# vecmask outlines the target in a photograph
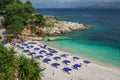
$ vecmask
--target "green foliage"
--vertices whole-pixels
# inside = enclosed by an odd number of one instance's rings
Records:
[[[6,27],[8,33],[10,33],[17,34],[21,32],[24,28],[23,25],[24,27],[23,20],[21,17],[17,16],[14,16],[10,19],[5,20],[6,24],[8,23],[8,25]],[[14,23],[14,24],[13,25],[13,23]]]
[[[15,76],[14,72],[15,74],[15,66],[16,68],[15,61],[16,63],[14,55],[15,54],[14,49],[10,48],[12,49],[8,49],[4,47],[4,46],[0,44],[0,80],[13,80]]]
[[[31,25],[31,31],[36,31],[36,27],[33,25]]]
[[[5,9],[8,4],[11,4],[15,1],[13,0],[0,0],[0,12],[6,13],[5,12],[7,11]]]
[[[21,80],[41,80],[42,73],[44,69],[43,70],[40,66],[39,68],[39,63],[34,60],[33,58],[31,59],[29,59],[23,56],[18,57],[20,58],[15,58],[17,57],[13,54],[17,54],[16,53],[13,48],[7,49],[9,48],[4,47],[1,43],[0,46],[0,80],[14,80],[16,77]],[[18,74],[18,76],[15,76],[15,74]]]
[[[18,34],[23,30],[25,25],[26,25],[26,22],[27,20],[32,18],[32,14],[34,13],[34,9],[30,1],[28,1],[24,3],[23,3],[19,0],[15,0],[9,4],[5,5],[5,8],[4,8],[6,12],[4,18],[4,25],[6,28],[8,32],[9,33],[14,34],[18,33]]]
[[[19,67],[18,74],[20,79],[23,80],[40,80],[41,79],[40,75],[41,77],[41,72],[45,69],[43,69],[39,67],[39,63],[34,60],[35,59],[30,59],[26,58],[23,56],[22,55],[19,59]]]
[[[44,26],[45,22],[45,20],[42,14],[35,14],[34,16],[35,22],[37,25]]]

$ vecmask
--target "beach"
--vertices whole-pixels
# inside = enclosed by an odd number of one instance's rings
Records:
[[[24,55],[29,58],[33,57],[32,56],[40,63],[40,66],[44,67],[42,68],[46,68],[45,69],[43,73],[42,80],[119,80],[120,78],[120,69],[118,68],[113,68],[108,66],[104,66],[99,64],[97,64],[91,61],[90,62],[89,64],[84,63],[83,61],[88,59],[86,59],[82,58],[79,56],[72,54],[71,53],[60,50],[47,45],[47,48],[44,44],[46,44],[44,43],[34,41],[38,44],[29,44],[35,47],[32,47],[34,48],[28,49],[33,52],[33,51],[37,54],[30,56],[32,55],[28,55],[28,53],[24,52],[23,51],[23,50],[15,46],[14,46],[17,53],[16,55],[18,56],[20,55]],[[34,50],[34,49],[39,47],[41,44],[42,46],[40,49],[45,50],[48,52],[49,52],[49,48],[57,51],[58,52],[53,54],[55,55],[49,56],[49,57],[44,54],[41,55],[45,57],[43,58],[48,58],[52,60],[48,62],[50,63],[47,63],[43,62],[43,59],[36,59],[35,56],[40,55],[39,50]],[[63,70],[64,67],[68,67],[72,69],[70,72],[71,73],[68,73],[64,71]],[[80,64],[81,66],[78,70],[74,69],[73,70],[73,65],[76,64]],[[60,64],[61,65],[57,68],[51,65],[52,63],[56,62]],[[64,60],[69,60],[71,63],[67,65],[62,62]],[[62,58],[61,59],[57,61],[53,58],[56,56],[58,56]],[[63,54],[65,54],[70,55],[66,57],[61,57],[62,53]],[[73,57],[78,57],[81,59],[75,60],[73,60]],[[11,47],[10,43],[5,46],[9,46]],[[15,43],[22,46],[23,47],[21,44]],[[28,48],[24,48],[25,51]],[[44,48],[42,48],[43,46],[43,44],[44,46]],[[24,42],[27,43],[29,42]]]

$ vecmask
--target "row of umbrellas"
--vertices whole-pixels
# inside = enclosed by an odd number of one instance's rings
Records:
[[[30,52],[30,50],[24,50],[24,49],[23,45],[24,46],[29,49],[34,47],[31,45],[28,44],[34,44],[33,45],[38,43],[34,42],[30,42],[27,44],[28,43],[21,43],[22,46],[20,46],[18,43],[17,45],[14,43],[11,44],[21,49],[23,49],[23,50],[25,53],[29,53],[29,55],[33,55],[31,56],[36,55],[35,57],[35,58],[39,59],[43,59],[43,62],[48,63],[52,60],[49,58],[44,58],[44,56],[42,54],[46,53],[46,54],[48,57],[53,56],[53,53],[57,53],[57,51],[53,49],[49,48],[47,48],[47,45],[39,46],[41,47],[39,48],[34,48],[34,51],[38,51],[40,52],[38,53],[42,55],[37,55],[36,54],[36,52]],[[52,57],[57,61],[61,59],[61,57],[65,57],[65,58],[69,56],[68,54],[62,54],[59,56]],[[64,67],[63,70],[64,71],[68,73],[69,73],[73,70],[72,69],[68,67]],[[71,67],[73,67],[73,69],[77,69],[77,70],[82,66],[79,64],[75,64]],[[54,67],[58,68],[60,65],[60,64],[56,62],[54,63],[50,64]],[[67,65],[68,65],[72,62],[69,60],[63,60],[62,62]],[[45,48],[49,50],[51,52],[49,53],[48,54],[46,50],[41,50],[39,49],[41,48]],[[75,61],[81,59],[78,57],[73,57],[74,62]],[[86,60],[82,61],[87,64],[91,62],[87,60]]]

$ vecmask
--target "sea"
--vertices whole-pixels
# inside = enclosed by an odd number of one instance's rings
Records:
[[[65,38],[64,40],[52,41],[46,41],[44,42],[54,47],[56,47],[63,50],[67,51],[85,58],[89,59],[89,60],[98,62],[102,64],[105,64],[109,66],[112,66],[120,68],[120,9],[36,9],[36,13],[40,13],[49,16],[56,16],[62,21],[68,21],[72,22],[85,24],[91,26],[91,29],[87,30],[80,31],[80,30],[75,31],[65,34],[64,34],[60,36],[55,36],[61,38]]]

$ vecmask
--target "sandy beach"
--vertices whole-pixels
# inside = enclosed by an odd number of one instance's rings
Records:
[[[71,53],[59,50],[55,48],[48,46],[49,45],[45,46],[43,43],[39,42],[34,42],[38,44],[29,44],[29,46],[33,46],[33,48],[28,49],[32,52],[34,52],[37,54],[33,55],[33,58],[34,57],[38,55],[40,55],[39,51],[42,50],[46,50],[44,51],[49,52],[48,48],[53,49],[57,51],[57,53],[53,53],[53,55],[49,57],[47,56],[45,55],[47,54],[43,54],[41,55],[45,57],[41,59],[35,59],[41,64],[39,65],[43,67],[44,68],[46,69],[44,70],[42,80],[119,80],[120,78],[120,69],[112,68],[107,66],[103,66],[95,63],[93,62],[88,63],[90,64],[83,63],[84,59],[81,59],[81,56],[80,58],[79,56],[80,59],[76,60],[73,59],[73,57],[79,57],[76,55],[71,55]],[[29,58],[31,58],[31,55],[27,55],[29,54],[25,52],[23,52],[23,49],[18,48],[14,44],[15,50],[18,53],[15,55],[19,56],[20,55],[24,55]],[[69,75],[68,73],[64,71],[63,72],[63,68],[67,67],[68,67],[72,69]],[[74,69],[73,70],[73,65],[76,64],[80,64],[81,66],[78,70]],[[51,65],[52,63],[56,62],[60,64],[61,65],[57,68]],[[44,58],[48,58],[52,60],[50,61],[49,62],[49,63],[42,62]],[[63,60],[69,60],[71,63],[67,65],[63,63]],[[57,61],[53,58],[55,57],[58,56],[62,58],[61,59]],[[66,57],[61,57],[62,53],[63,54],[67,54],[70,56]],[[27,50],[27,48],[20,44],[16,43],[16,44],[21,46],[25,48],[24,49],[25,50]],[[11,47],[11,44],[8,44],[5,46],[10,47]],[[40,49],[40,50],[36,50],[34,49],[40,47]],[[43,46],[46,48],[43,48],[39,46]],[[28,43],[30,42],[26,42],[24,43]]]

